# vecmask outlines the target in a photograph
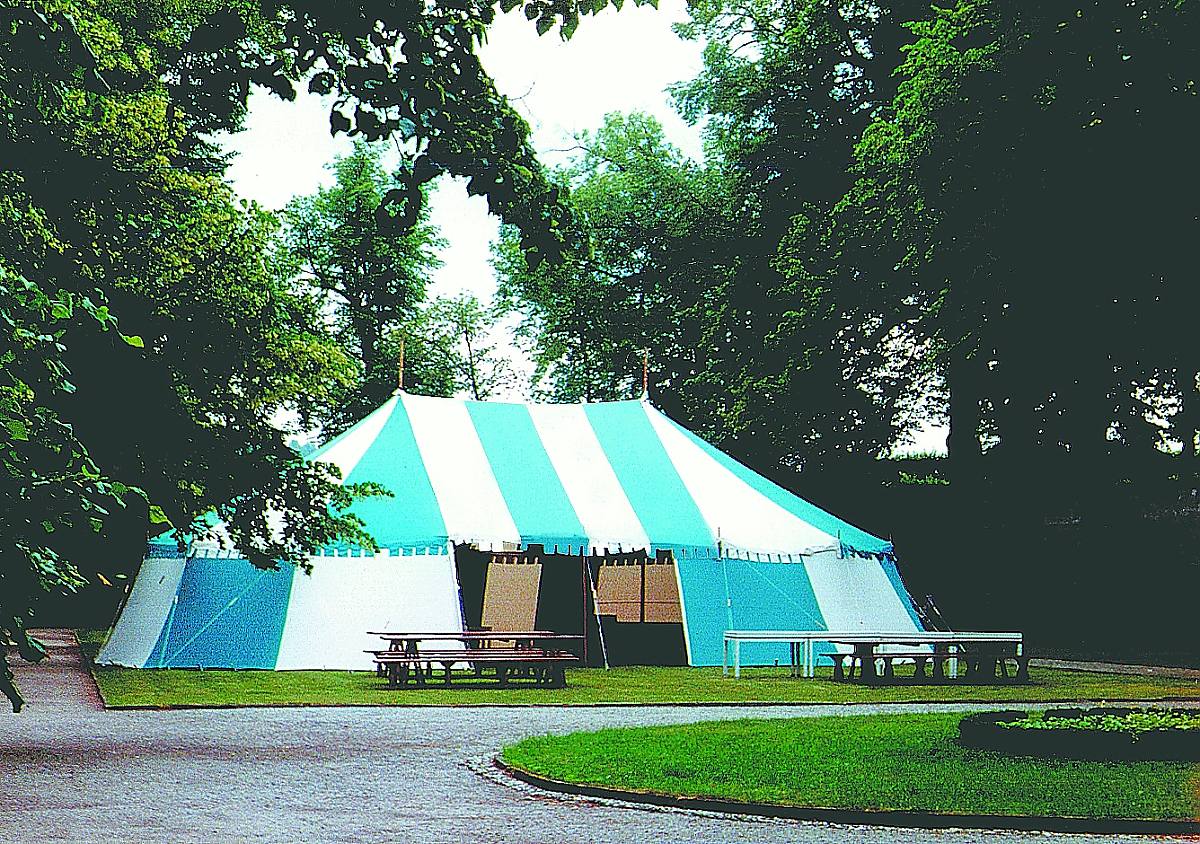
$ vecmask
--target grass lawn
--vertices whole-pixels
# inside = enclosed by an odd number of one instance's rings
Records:
[[[833,682],[827,678],[803,679],[789,678],[786,668],[750,669],[738,680],[722,677],[721,668],[632,668],[568,670],[566,689],[498,688],[491,685],[390,689],[371,672],[317,671],[254,671],[94,668],[102,697],[109,707],[147,706],[324,705],[382,704],[401,705],[501,704],[700,703],[826,703],[932,701],[1116,701],[1200,697],[1200,682],[1039,669],[1031,669],[1031,686],[915,685],[872,688]],[[103,638],[103,632],[79,631],[85,652],[95,654]]]
[[[509,765],[555,780],[639,791],[797,806],[928,811],[942,813],[1059,816],[1193,821],[1200,810],[1200,764],[1157,762],[1115,763],[1016,758],[957,746],[957,713],[731,721],[680,726],[624,729],[531,738],[505,749],[502,756]]]

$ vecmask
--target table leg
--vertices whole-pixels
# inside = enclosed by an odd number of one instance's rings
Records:
[[[1029,682],[1028,663],[1028,657],[1024,655],[1023,643],[1016,643],[1016,652],[1017,672],[1015,677],[1015,681],[1021,683]]]
[[[869,643],[855,645],[855,654],[858,658],[860,662],[860,681],[866,683],[875,683],[878,679],[875,662],[874,646]]]
[[[948,646],[940,644],[935,644],[933,649],[932,664],[932,678],[936,683],[945,680],[944,661],[948,656],[949,650]]]
[[[729,641],[726,637],[723,641],[723,676],[727,678],[728,674],[729,662],[728,657],[729,653]]]
[[[734,673],[735,679],[740,679],[740,646],[741,642],[740,639],[734,641]]]

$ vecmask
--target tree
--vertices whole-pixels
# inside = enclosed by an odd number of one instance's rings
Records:
[[[574,250],[560,264],[529,267],[514,233],[503,234],[495,256],[502,303],[522,316],[521,335],[532,342],[535,365],[534,378],[548,397],[560,401],[630,398],[641,394],[643,354],[650,352],[651,386],[656,403],[685,421],[721,438],[726,433],[717,416],[726,394],[720,385],[704,381],[708,361],[722,353],[722,339],[712,330],[728,280],[737,266],[740,221],[736,220],[727,178],[720,170],[691,161],[665,140],[660,124],[645,114],[611,114],[598,131],[581,135],[576,160],[554,176],[571,188],[571,201],[589,239],[587,247]]]
[[[796,3],[755,0],[749,3],[709,0],[691,6],[691,21],[680,29],[685,37],[705,39],[704,69],[697,78],[674,88],[678,106],[689,119],[705,118],[707,152],[730,176],[741,233],[734,272],[725,284],[721,303],[711,314],[714,335],[722,339],[721,353],[707,358],[707,379],[731,393],[726,419],[739,444],[728,446],[758,467],[790,466],[817,472],[833,464],[856,461],[855,473],[865,473],[896,438],[914,411],[915,384],[928,380],[913,351],[920,339],[911,336],[904,299],[873,296],[872,286],[892,283],[860,263],[870,257],[842,247],[830,233],[833,210],[855,181],[854,150],[864,128],[891,104],[897,81],[893,73],[908,35],[903,25],[925,7],[916,2],[848,3],[814,0]]]
[[[463,292],[456,296],[437,299],[432,302],[426,312],[423,326],[426,338],[432,347],[439,351],[443,370],[453,374],[455,389],[467,391],[474,400],[485,400],[511,384],[512,378],[508,360],[497,351],[494,335],[496,328],[496,315],[493,309],[483,306],[473,294]]]
[[[291,288],[272,247],[271,218],[239,203],[219,180],[224,163],[206,138],[214,131],[239,129],[251,85],[262,85],[289,99],[300,84],[335,95],[330,130],[374,140],[392,136],[409,145],[414,167],[402,187],[387,191],[381,202],[399,230],[417,221],[423,185],[442,172],[465,176],[472,192],[487,195],[494,210],[522,228],[524,249],[534,262],[558,255],[572,240],[572,222],[529,147],[527,127],[498,94],[473,53],[495,13],[490,3],[376,3],[368,10],[314,2],[244,3],[217,10],[208,2],[50,3],[26,0],[0,8],[0,263],[6,318],[0,362],[5,430],[5,512],[13,527],[0,539],[0,628],[27,657],[37,653],[23,631],[37,595],[99,577],[95,529],[111,541],[121,520],[141,535],[171,528],[186,538],[214,510],[255,565],[302,562],[308,550],[336,538],[370,547],[371,540],[345,511],[354,494],[379,490],[341,487],[327,467],[305,463],[268,422],[280,408],[328,401],[327,386],[346,380],[347,360],[312,325],[311,300]],[[566,37],[596,5],[538,3],[524,9],[542,33],[559,24]],[[267,513],[278,513],[284,529],[273,531]],[[3,688],[19,707],[19,698],[6,679]]]
[[[20,8],[4,10],[8,37],[0,48],[0,142],[5,150],[0,221],[0,292],[4,311],[0,389],[5,426],[3,499],[6,524],[0,542],[0,629],[27,658],[39,653],[24,631],[37,595],[50,590],[71,591],[103,574],[129,570],[137,560],[115,561],[95,549],[98,538],[121,533],[121,523],[140,524],[143,543],[148,519],[157,533],[173,525],[186,532],[203,511],[215,506],[242,538],[247,552],[265,564],[294,556],[315,537],[364,536],[356,520],[341,514],[355,490],[337,490],[326,470],[304,464],[263,418],[279,403],[297,399],[297,379],[320,368],[294,310],[299,306],[272,271],[262,247],[269,220],[238,205],[216,179],[169,168],[176,142],[164,124],[164,103],[156,91],[112,89],[101,75],[120,63],[120,52],[92,52],[68,16]],[[269,539],[263,507],[292,515],[288,539]],[[21,703],[6,664],[0,666],[0,685],[18,710]],[[104,42],[107,21],[88,19],[88,34]],[[116,310],[122,310],[126,324],[117,330]]]
[[[335,435],[384,402],[397,385],[398,338],[408,332],[425,298],[428,274],[441,264],[434,251],[443,244],[423,209],[410,227],[396,227],[392,215],[398,211],[383,204],[385,196],[403,183],[399,177],[386,174],[382,163],[383,147],[359,141],[351,154],[334,161],[335,185],[292,200],[284,211],[286,248],[299,269],[302,281],[316,293],[324,317],[331,321],[333,340],[354,359],[357,373],[330,396],[329,404],[311,407],[307,416],[321,426],[326,436]],[[423,384],[419,377],[430,374],[418,365],[409,368],[408,383],[418,391],[441,395],[446,378]],[[408,351],[409,361],[418,362],[420,346]]]
[[[1189,151],[1168,141],[1180,127],[1200,124],[1194,83],[1177,69],[1195,61],[1196,12],[1188,5],[1149,2],[1113,8],[1021,7],[989,2],[960,2],[913,25],[914,42],[899,70],[900,86],[892,109],[867,130],[858,150],[864,174],[849,211],[886,203],[925,219],[920,241],[904,241],[908,263],[922,280],[924,300],[933,304],[922,321],[949,381],[952,425],[963,434],[952,453],[978,453],[984,428],[992,430],[1004,460],[993,463],[993,472],[1017,483],[1031,472],[1067,477],[1081,490],[1096,492],[1129,475],[1133,462],[1117,459],[1128,453],[1144,464],[1180,421],[1176,438],[1195,454],[1195,421],[1187,410],[1170,414],[1171,401],[1195,404],[1196,367],[1182,351],[1191,274],[1189,248],[1198,226],[1181,185],[1196,182],[1197,164]]]

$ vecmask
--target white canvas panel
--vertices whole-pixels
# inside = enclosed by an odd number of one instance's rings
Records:
[[[529,410],[532,421],[552,465],[580,522],[594,547],[629,550],[649,547],[649,540],[606,456],[593,430],[582,405],[530,405]]]
[[[521,538],[499,488],[465,403],[437,398],[406,395],[403,401],[429,480],[439,504],[448,536],[452,541],[488,543],[519,542]]]
[[[348,477],[377,438],[387,422],[399,399],[395,395],[324,449],[313,456],[312,460],[333,464],[339,468],[343,480]]]
[[[673,465],[711,530],[729,546],[749,552],[792,554],[810,553],[836,547],[838,540],[790,513],[742,481],[679,431],[667,418],[656,412],[648,412],[647,416],[658,435]]]
[[[175,599],[184,569],[184,559],[180,557],[165,558],[147,558],[142,564],[124,607],[108,641],[97,657],[96,663],[140,668],[145,666],[157,642]]]
[[[805,557],[804,563],[819,607],[828,629],[838,631],[860,631],[912,632],[917,629],[912,619],[879,562],[875,560],[852,557],[839,559],[834,552]]]
[[[373,670],[372,656],[363,651],[387,648],[387,643],[367,631],[404,632],[459,632],[463,629],[457,579],[451,555],[418,554],[356,557],[312,557],[313,569],[311,576],[299,571],[295,574],[276,665],[277,669],[314,669]],[[434,646],[446,649],[462,648],[460,641],[443,641]]]

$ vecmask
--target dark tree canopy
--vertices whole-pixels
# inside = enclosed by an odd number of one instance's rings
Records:
[[[473,52],[494,15],[491,3],[242,3],[218,7],[204,0],[74,3],[24,1],[0,7],[0,371],[0,426],[5,528],[0,535],[0,634],[14,637],[25,656],[37,655],[24,633],[37,594],[67,590],[134,566],[137,553],[102,554],[98,546],[123,532],[136,537],[174,527],[184,536],[214,510],[243,552],[258,565],[303,561],[306,551],[335,538],[370,546],[357,521],[343,512],[354,494],[373,490],[342,488],[328,469],[305,463],[270,421],[279,410],[325,403],[351,363],[320,325],[313,298],[296,288],[276,247],[275,220],[237,200],[221,181],[224,163],[208,134],[240,127],[251,85],[262,85],[289,99],[300,85],[334,95],[330,129],[370,141],[390,136],[408,147],[412,167],[381,197],[382,219],[403,231],[418,222],[424,184],[442,172],[461,176],[507,220],[520,227],[531,262],[555,256],[574,241],[572,220],[527,144],[528,128],[496,91]],[[607,5],[529,2],[525,15],[544,33],[557,23],[568,36],[584,15]],[[20,706],[5,663],[0,661],[3,690]],[[282,533],[269,525],[267,513],[279,513]]]

